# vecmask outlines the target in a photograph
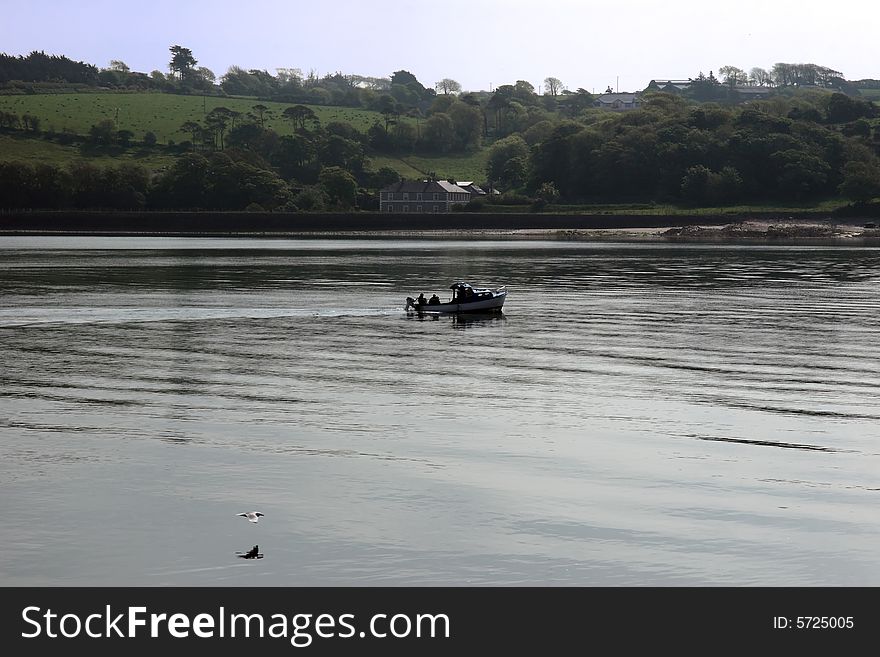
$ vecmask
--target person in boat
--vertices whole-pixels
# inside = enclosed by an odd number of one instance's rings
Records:
[[[429,301],[429,305],[438,305],[441,303],[440,299],[437,294],[433,294]]]
[[[420,305],[425,305],[426,303],[426,299],[424,295],[424,293],[420,293],[419,297],[417,299],[417,304]]]

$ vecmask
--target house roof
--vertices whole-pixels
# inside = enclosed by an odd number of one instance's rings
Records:
[[[450,193],[469,193],[456,184],[451,183],[447,181],[436,181],[436,184],[440,185],[444,190]]]
[[[487,193],[472,181],[460,181],[456,184],[460,187],[468,191],[478,194],[483,194]]]
[[[691,80],[656,79],[655,79],[652,79],[648,86],[651,87],[655,87],[661,89],[669,89],[670,87],[677,90],[682,91],[689,88],[693,84]]]
[[[752,86],[748,86],[738,85],[733,87],[736,92],[744,94],[759,95],[768,95],[772,91],[769,87]]]
[[[596,97],[596,101],[605,104],[613,103],[618,100],[625,103],[632,103],[639,99],[639,95],[635,93],[611,93],[607,94],[602,94]]]
[[[444,181],[424,181],[401,181],[385,187],[380,191],[392,192],[425,193],[446,192],[453,193],[468,193],[467,191],[454,184]]]

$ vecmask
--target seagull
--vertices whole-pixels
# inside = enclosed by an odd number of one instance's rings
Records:
[[[240,513],[236,515],[247,518],[250,522],[255,523],[259,522],[259,517],[264,516],[263,512],[254,511],[250,511],[252,512]]]

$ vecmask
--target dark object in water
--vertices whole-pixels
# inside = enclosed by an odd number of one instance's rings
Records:
[[[248,559],[261,559],[265,556],[261,553],[259,553],[259,545],[254,545],[252,549],[245,553],[240,552],[236,553],[239,558]]]

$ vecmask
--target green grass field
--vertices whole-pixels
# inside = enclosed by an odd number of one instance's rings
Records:
[[[64,93],[66,94],[0,95],[0,111],[12,112],[18,115],[30,114],[41,118],[41,130],[70,131],[85,136],[92,126],[106,119],[115,120],[118,128],[133,131],[136,140],[140,140],[147,131],[153,131],[161,144],[170,141],[180,142],[191,138],[180,127],[188,121],[202,122],[206,113],[219,106],[244,114],[252,112],[255,105],[262,104],[271,110],[265,125],[283,135],[292,133],[292,124],[280,116],[289,103],[262,102],[252,98],[230,98],[191,96],[157,93]],[[310,106],[323,124],[333,121],[343,121],[364,132],[376,122],[382,122],[382,115],[375,111],[341,107]]]
[[[118,128],[131,130],[139,142],[147,131],[155,133],[160,143],[181,142],[191,138],[179,128],[188,121],[201,122],[206,113],[219,106],[245,114],[253,111],[254,105],[262,104],[271,109],[265,124],[281,134],[292,134],[292,125],[280,115],[289,104],[265,102],[261,103],[255,99],[189,96],[155,93],[66,93],[68,94],[0,95],[0,111],[12,112],[18,115],[31,114],[41,118],[41,131],[70,132],[87,135],[91,126],[105,119],[116,120]],[[391,167],[407,179],[418,178],[432,171],[442,178],[454,178],[458,180],[482,180],[485,176],[486,150],[472,154],[451,156],[408,156],[403,158],[376,156],[371,158],[371,169],[376,170],[383,166]],[[51,144],[41,139],[21,139],[14,145],[5,138],[0,153],[0,160],[23,159],[29,161],[65,162],[83,158],[78,149]],[[365,133],[375,122],[382,122],[382,115],[373,111],[342,107],[310,106],[323,124],[335,121],[345,122]],[[162,156],[169,162],[172,156]]]
[[[22,135],[0,135],[0,161],[19,161],[31,164],[47,163],[64,166],[77,161],[86,161],[101,166],[117,165],[122,161],[138,163],[155,172],[170,166],[175,158],[169,155],[150,153],[145,154],[137,149],[133,149],[121,155],[83,155],[77,146],[66,146],[38,138],[26,137]]]
[[[430,172],[435,173],[438,178],[443,179],[451,178],[460,181],[472,181],[483,182],[486,176],[485,169],[488,153],[487,149],[472,154],[451,156],[438,156],[410,155],[399,158],[390,156],[377,156],[371,157],[371,170],[377,170],[384,166],[392,168],[408,179],[420,178]]]
[[[291,104],[259,101],[251,98],[227,98],[190,96],[156,93],[108,93],[69,93],[26,95],[0,95],[0,111],[35,115],[41,119],[40,131],[71,132],[85,136],[92,126],[107,118],[116,121],[118,128],[130,130],[139,142],[147,131],[155,133],[161,145],[173,141],[177,143],[190,139],[190,135],[180,129],[188,121],[201,122],[207,112],[221,106],[245,114],[253,111],[254,105],[263,104],[271,110],[265,124],[281,134],[291,134],[293,126],[280,115]],[[439,177],[480,181],[484,179],[487,150],[471,154],[450,156],[408,156],[401,158],[389,156],[370,157],[372,171],[388,165],[407,179],[419,178],[432,171]],[[43,161],[63,163],[78,159],[93,159],[81,154],[77,147],[65,147],[36,138],[0,137],[0,160],[18,159],[32,162]],[[310,106],[324,125],[333,121],[345,122],[365,133],[374,123],[383,121],[382,115],[374,111],[342,107]],[[156,161],[163,167],[173,160],[172,156],[151,156],[145,160],[152,169]],[[113,161],[110,156],[99,156],[98,160]],[[134,154],[125,155],[137,159]]]

